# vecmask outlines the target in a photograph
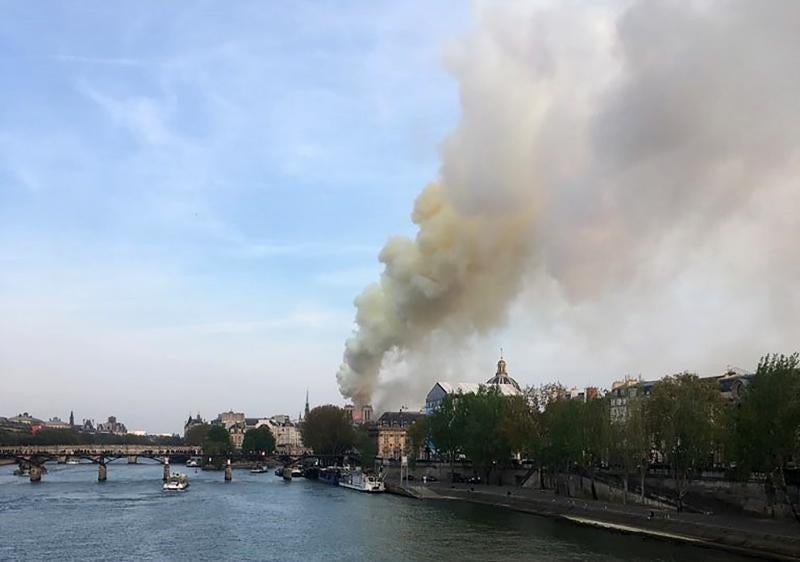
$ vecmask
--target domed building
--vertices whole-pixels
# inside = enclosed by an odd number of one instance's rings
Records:
[[[504,396],[512,396],[521,395],[522,391],[519,385],[507,372],[507,364],[502,355],[497,364],[497,371],[494,376],[487,381],[483,385],[475,383],[461,382],[456,383],[444,382],[437,382],[429,392],[426,397],[424,412],[428,415],[437,408],[441,403],[445,396],[452,394],[462,394],[477,393],[481,386],[494,387]]]
[[[497,371],[494,377],[491,378],[484,384],[498,386],[503,394],[520,394],[522,391],[518,383],[512,378],[508,374],[506,370],[507,366],[502,354],[497,364]],[[510,392],[511,387],[517,391],[515,392]],[[507,388],[506,385],[510,385]]]

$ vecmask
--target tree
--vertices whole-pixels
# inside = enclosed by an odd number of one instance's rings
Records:
[[[463,429],[462,441],[464,452],[472,461],[475,468],[483,472],[488,483],[492,470],[499,464],[505,464],[511,457],[512,447],[507,433],[500,431],[501,425],[507,415],[508,399],[495,388],[488,389],[482,385],[478,392],[464,395],[458,401],[456,405],[457,414],[456,419],[461,421]]]
[[[595,485],[596,469],[603,461],[608,459],[609,449],[611,441],[610,403],[608,397],[596,397],[579,403],[580,418],[576,420],[581,427],[582,447],[581,455],[578,463],[590,474],[592,482],[592,493],[593,499],[597,499],[597,495]]]
[[[345,410],[333,405],[324,405],[312,409],[306,417],[301,428],[303,443],[317,454],[321,455],[340,456],[353,447],[355,440],[355,433],[353,429],[352,421]]]
[[[429,415],[429,424],[431,440],[437,452],[445,457],[450,463],[452,481],[454,462],[462,447],[463,421],[460,410],[456,408],[457,400],[464,398],[463,394],[454,395],[450,394],[445,396],[438,407]]]
[[[192,446],[202,446],[205,442],[212,426],[206,423],[193,426],[187,431],[185,438],[185,444]]]
[[[503,407],[503,414],[499,422],[498,430],[514,453],[528,455],[535,450],[538,434],[538,419],[526,398],[522,396],[508,396]]]
[[[733,451],[738,469],[748,475],[752,471],[766,472],[769,476],[768,481],[782,492],[796,519],[800,521],[798,509],[788,493],[784,471],[790,461],[800,459],[800,358],[797,353],[788,356],[768,355],[760,360],[756,374],[751,385],[745,390],[740,402],[732,412],[735,428],[733,443]]]
[[[656,443],[664,454],[672,472],[676,487],[676,498],[679,510],[681,510],[689,478],[711,464],[715,447],[720,441],[720,425],[724,413],[723,409],[724,405],[716,384],[705,381],[692,374],[685,373],[667,377],[654,387],[649,399],[648,415],[650,427]]]
[[[421,450],[428,448],[428,443],[430,439],[430,422],[429,417],[425,416],[419,418],[413,422],[407,430],[407,434],[410,462],[414,466]]]
[[[372,435],[370,435],[368,428],[362,425],[358,427],[355,431],[354,445],[358,452],[362,466],[372,465],[377,452],[377,443],[376,438]]]
[[[542,415],[543,425],[543,442],[541,446],[541,456],[543,465],[551,467],[555,473],[562,472],[566,473],[569,478],[573,466],[582,460],[583,446],[584,439],[581,425],[582,413],[582,405],[579,401],[562,398],[551,401],[547,406]],[[556,493],[560,492],[557,479]],[[566,492],[569,496],[569,486],[567,485]]]
[[[205,455],[218,458],[228,454],[231,450],[230,436],[225,427],[218,425],[212,425],[207,432],[206,438],[203,444],[203,450]]]
[[[625,495],[622,500],[627,504],[627,493],[629,489],[629,474],[639,472],[640,478],[642,503],[644,502],[646,473],[649,467],[649,457],[651,449],[651,439],[647,421],[647,400],[644,396],[628,400],[625,418],[612,424],[611,428],[612,436],[611,457],[613,462],[621,467],[623,472]]]
[[[250,429],[245,432],[242,444],[242,451],[247,455],[251,456],[262,457],[271,454],[275,449],[276,443],[274,435],[267,425],[261,427]]]

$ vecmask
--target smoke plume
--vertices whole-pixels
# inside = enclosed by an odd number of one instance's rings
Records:
[[[757,215],[761,228],[773,219],[763,203],[773,196],[797,209],[800,165],[800,1],[778,0],[765,4],[743,0],[697,1],[647,1],[620,4],[555,3],[550,7],[497,3],[476,6],[474,28],[446,54],[446,64],[460,86],[462,121],[441,146],[441,176],[418,195],[411,218],[419,230],[415,239],[393,237],[378,256],[385,268],[379,282],[368,286],[356,299],[356,329],[348,341],[337,377],[343,396],[367,403],[380,385],[382,366],[387,355],[412,355],[432,337],[442,333],[455,341],[499,327],[523,288],[537,277],[552,279],[570,303],[586,303],[631,286],[649,285],[655,295],[661,282],[679,275],[690,252],[720,243],[719,232],[730,229],[732,221]],[[784,240],[800,235],[800,220],[782,217],[779,236],[762,235],[761,263],[783,279],[777,293],[778,307],[797,308],[798,262]]]

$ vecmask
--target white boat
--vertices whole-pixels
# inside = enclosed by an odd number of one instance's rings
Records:
[[[80,460],[77,458],[71,457],[67,459],[65,464],[70,465],[76,465],[80,464]]]
[[[355,469],[342,473],[338,482],[339,486],[359,491],[371,493],[377,493],[384,492],[385,488],[383,480],[377,475],[370,473],[365,473],[360,469]]]
[[[201,467],[200,466],[200,461],[196,458],[190,458],[186,463],[186,467],[193,468]]]
[[[186,490],[189,486],[188,476],[178,473],[172,473],[169,477],[167,481],[163,485],[163,490],[168,491],[181,491]]]
[[[304,476],[302,470],[298,467],[293,467],[291,471],[291,474],[292,478],[296,478]]]
[[[265,473],[269,470],[267,468],[261,465],[256,465],[256,466],[251,469],[250,468],[250,473]]]

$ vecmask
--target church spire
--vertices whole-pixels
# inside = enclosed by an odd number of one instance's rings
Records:
[[[306,397],[304,414],[304,418],[307,417],[310,411],[309,402],[309,392],[307,387],[306,392]]]

